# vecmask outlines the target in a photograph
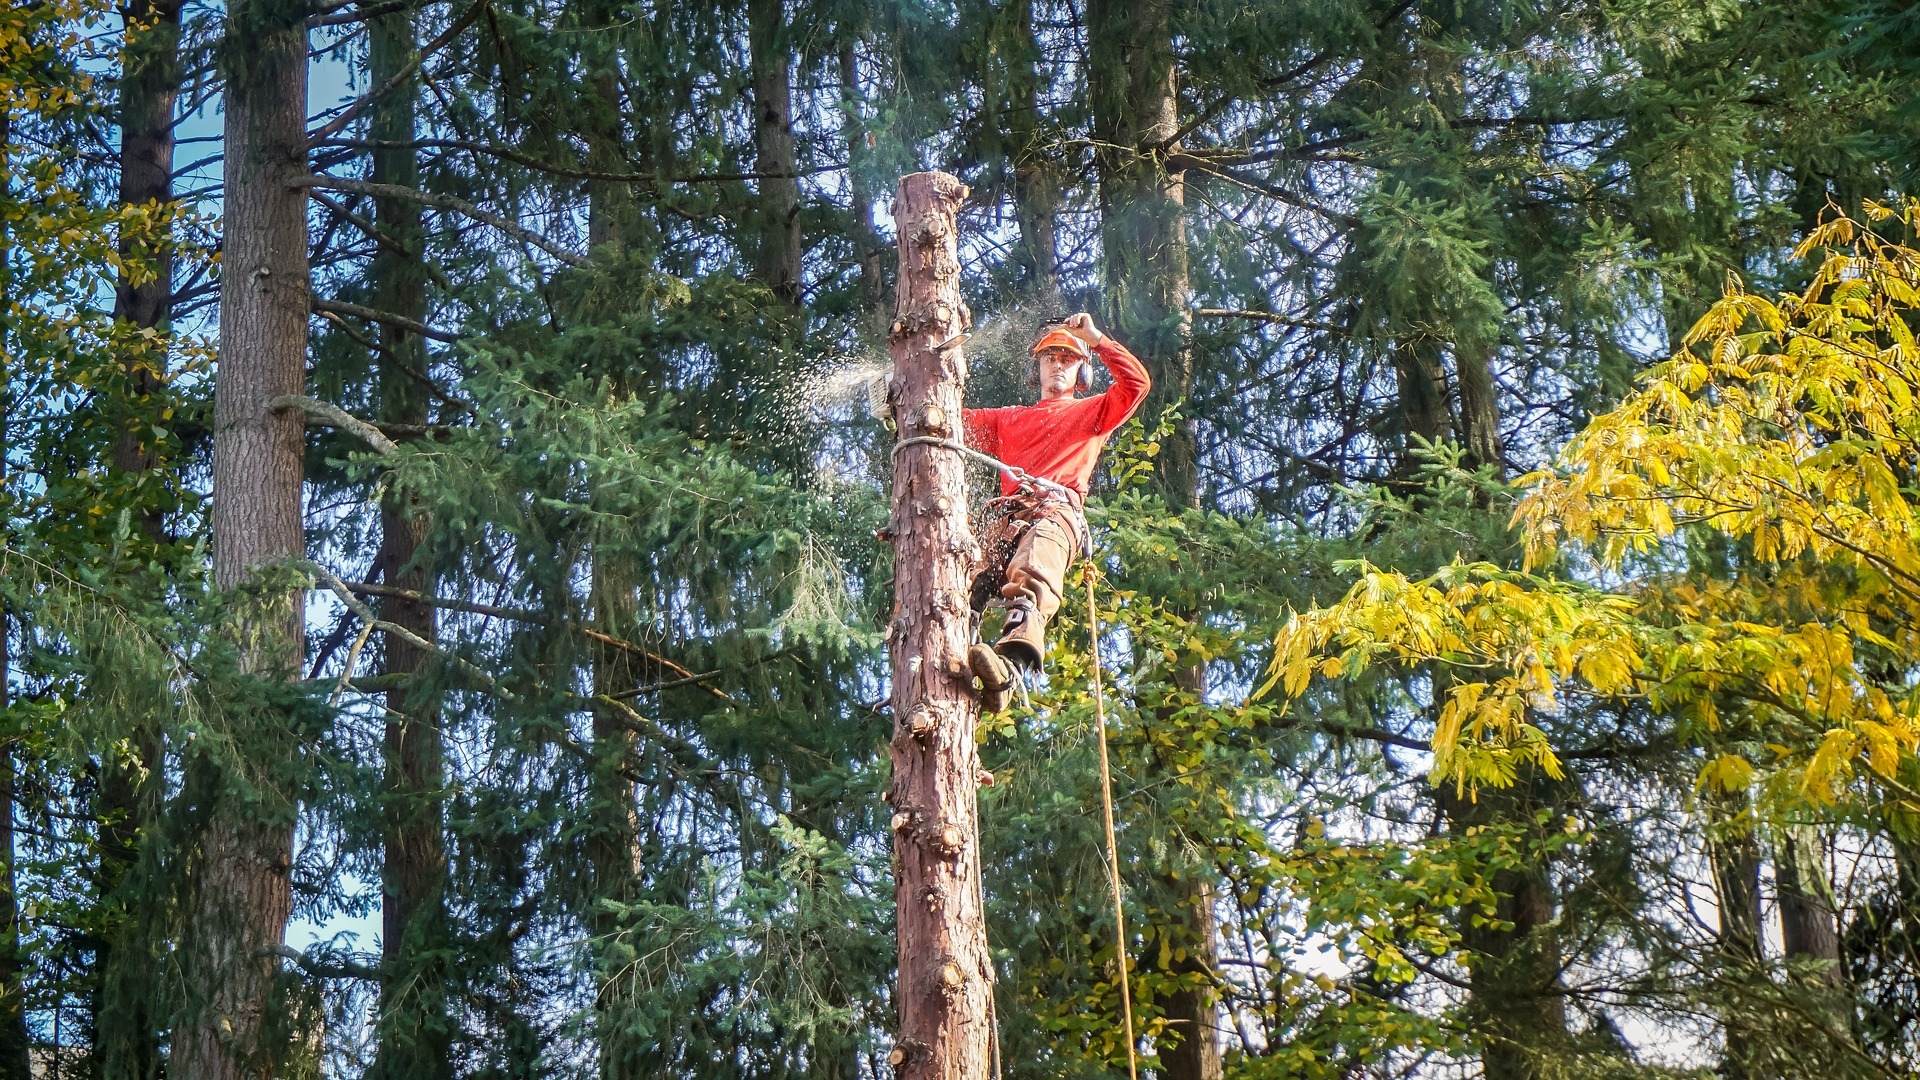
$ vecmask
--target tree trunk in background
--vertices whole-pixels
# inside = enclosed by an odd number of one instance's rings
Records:
[[[1476,925],[1469,919],[1461,922],[1462,945],[1475,957],[1470,974],[1472,1006],[1484,1037],[1482,1064],[1486,1080],[1540,1080],[1542,1058],[1565,1046],[1568,1033],[1567,1010],[1559,985],[1562,951],[1552,924],[1556,907],[1547,860],[1536,857],[1518,866],[1497,871],[1490,882],[1497,896],[1494,924]],[[1471,827],[1532,821],[1541,801],[1542,785],[1524,778],[1512,788],[1496,790],[1483,787],[1473,799],[1457,796],[1450,786],[1437,790],[1437,800],[1451,830],[1462,832]]]
[[[1805,825],[1786,828],[1776,863],[1785,955],[1788,960],[1823,962],[1817,982],[1836,990],[1844,983],[1835,900],[1823,857],[1824,849],[1818,830]]]
[[[1459,393],[1460,439],[1468,468],[1491,467],[1496,476],[1504,477],[1505,473],[1499,426],[1500,418],[1497,386],[1491,372],[1491,350],[1468,342],[1455,342],[1454,351]]]
[[[31,1080],[31,1039],[24,1020],[23,968],[15,868],[16,836],[14,806],[16,768],[12,740],[0,742],[0,1080]],[[10,259],[13,250],[7,220],[0,216],[0,311],[9,311],[14,300]],[[0,609],[0,709],[10,708],[11,642],[11,618]],[[0,106],[0,197],[11,184],[10,162],[5,159],[11,154],[11,109]],[[8,458],[13,406],[12,394],[4,385],[0,390],[0,472],[4,472]],[[12,355],[8,323],[0,320],[0,355]]]
[[[26,1025],[23,994],[24,956],[21,948],[15,864],[15,825],[14,810],[16,766],[12,740],[0,741],[0,1080],[32,1080],[31,1061],[32,1040]],[[11,617],[0,613],[0,710],[9,709],[11,664],[10,643]],[[0,119],[0,147],[4,146],[5,121]],[[0,300],[5,299],[5,292],[0,290]]]
[[[1166,407],[1189,396],[1192,382],[1188,259],[1182,174],[1166,168],[1178,127],[1175,59],[1168,5],[1162,1],[1090,0],[1087,8],[1089,93],[1095,131],[1104,272],[1106,329],[1142,359],[1154,382],[1143,415],[1150,428]],[[1197,452],[1191,422],[1182,421],[1155,461],[1166,497],[1176,506],[1198,506]]]
[[[1719,947],[1730,978],[1740,982],[1762,978],[1762,919],[1760,885],[1760,856],[1743,796],[1719,796],[1707,801],[1708,851],[1719,910]],[[1731,1015],[1726,1022],[1726,1056],[1720,1071],[1731,1080],[1755,1080],[1749,1060],[1753,1036]]]
[[[596,999],[600,1068],[602,1080],[625,1080],[644,1074],[639,1066],[648,1047],[646,1040],[625,1031],[628,1007],[622,977],[627,970],[618,936],[626,920],[603,905],[632,903],[640,875],[640,824],[635,786],[629,772],[638,752],[637,735],[616,708],[601,703],[592,712],[593,757],[587,839],[591,892],[587,924],[594,937],[602,982]],[[595,625],[616,637],[628,638],[633,632],[637,608],[630,564],[617,556],[598,553],[593,556],[591,591]],[[594,652],[593,686],[597,696],[632,688],[648,676],[625,651],[603,646]]]
[[[223,590],[242,585],[261,566],[304,556],[302,505],[304,420],[296,411],[271,412],[268,399],[304,390],[310,296],[304,192],[291,182],[306,171],[307,38],[304,7],[267,0],[239,0],[229,8],[225,143],[224,227],[211,508],[213,580]],[[270,1073],[279,1050],[260,1039],[263,1014],[281,1001],[274,991],[291,900],[289,876],[294,805],[269,789],[242,799],[215,772],[224,766],[200,758],[188,783],[211,801],[209,817],[190,857],[191,890],[180,957],[193,1002],[174,1034],[169,1080],[249,1080]],[[304,643],[304,593],[288,591],[250,601],[235,628],[247,667],[265,678],[289,677],[298,670]],[[289,751],[257,745],[273,736],[248,730],[234,750],[268,766]],[[237,719],[253,729],[271,726],[244,716]]]
[[[1124,0],[1090,0],[1087,10],[1088,84],[1096,142],[1107,330],[1144,361],[1154,381],[1143,416],[1151,428],[1167,407],[1188,397],[1192,387],[1188,262],[1183,175],[1167,168],[1179,124],[1176,66],[1169,5],[1157,1],[1138,5]],[[1210,986],[1176,993],[1166,1002],[1166,1016],[1178,1039],[1157,1047],[1168,1080],[1215,1080],[1222,1075],[1216,996]],[[1175,508],[1200,506],[1197,448],[1191,421],[1183,418],[1163,445],[1155,464],[1165,499]],[[1192,881],[1162,883],[1181,899],[1176,908],[1190,920],[1182,929],[1193,944],[1188,959],[1175,970],[1204,973],[1210,982],[1216,978],[1207,958],[1214,956],[1218,922],[1208,897],[1194,894]],[[1177,680],[1182,690],[1204,697],[1205,671],[1196,667]]]
[[[426,651],[395,634],[382,635],[385,674],[415,678],[386,692],[384,734],[382,921],[382,978],[377,1053],[368,1077],[383,1080],[433,1080],[451,1076],[448,972],[439,956],[446,939],[445,889],[447,873],[442,815],[443,763],[437,696],[419,683],[430,659]],[[411,200],[375,199],[374,223],[400,250],[382,245],[371,260],[372,306],[424,324],[428,318],[420,205]],[[386,423],[423,426],[429,419],[429,400],[420,380],[428,368],[423,339],[405,329],[385,323],[379,325],[379,418]],[[419,554],[431,524],[411,497],[389,491],[381,502],[378,568],[385,583],[428,596],[435,592],[436,575]],[[412,9],[381,13],[369,18],[369,79],[383,86],[418,57]],[[370,114],[369,133],[377,143],[407,144],[415,138],[416,81],[410,79],[379,100]],[[420,186],[416,151],[406,146],[374,149],[371,181],[413,188]],[[382,597],[383,617],[431,642],[438,634],[434,608],[401,597]]]
[[[1420,462],[1415,456],[1419,440],[1435,443],[1451,439],[1452,433],[1447,401],[1445,373],[1437,342],[1423,338],[1397,341],[1393,349],[1399,419],[1405,441],[1396,471],[1404,478],[1410,478]]]
[[[849,154],[848,181],[853,217],[853,236],[860,268],[861,303],[870,314],[871,326],[877,331],[886,327],[888,285],[885,273],[886,242],[878,232],[874,211],[877,195],[864,164],[869,150],[858,110],[861,97],[856,46],[849,44],[841,47],[838,54],[840,81],[843,135]]]
[[[592,761],[586,843],[589,894],[587,926],[594,939],[600,984],[596,998],[599,1069],[602,1080],[622,1080],[643,1075],[646,1042],[625,1031],[628,1016],[619,973],[626,970],[618,937],[626,921],[603,905],[631,903],[640,874],[640,823],[634,782],[629,773],[637,756],[638,738],[617,708],[602,703],[592,709]],[[632,557],[596,544],[590,555],[590,602],[594,624],[602,631],[626,640],[634,635],[638,609]],[[599,171],[621,171],[629,167],[622,143],[622,111],[614,58],[607,57],[607,68],[590,79],[591,119],[586,129],[589,165]],[[625,253],[635,221],[632,194],[625,183],[597,181],[588,184],[590,242],[594,250],[616,257]],[[592,652],[592,686],[599,696],[635,687],[649,676],[627,652],[602,645]],[[611,7],[595,11],[598,20],[609,25],[619,17]]]
[[[125,22],[125,70],[121,81],[119,202],[123,205],[168,207],[173,203],[174,116],[181,75],[179,60],[180,0],[141,0],[122,9]],[[110,900],[121,914],[103,929],[96,959],[94,1058],[99,1076],[141,1078],[158,1075],[160,1050],[158,1023],[152,1013],[153,977],[159,966],[141,922],[146,906],[130,895]],[[139,826],[157,813],[163,767],[161,742],[149,729],[132,731],[128,744],[135,759],[129,763],[109,753],[101,762],[98,891],[104,901],[117,896],[137,863]],[[135,346],[125,360],[128,377],[125,424],[113,447],[114,467],[128,473],[145,473],[158,462],[148,433],[162,422],[150,396],[162,383],[169,363],[164,337]],[[165,335],[172,315],[173,257],[165,245],[147,245],[128,235],[118,244],[123,261],[148,264],[154,276],[138,283],[122,272],[116,291],[114,320]],[[135,505],[142,532],[156,547],[166,539],[160,510],[142,501]]]
[[[758,203],[755,213],[757,227],[754,268],[757,277],[785,305],[798,308],[801,295],[803,244],[799,216],[799,185],[797,177],[791,96],[791,66],[784,0],[747,0],[748,34],[753,97]]]
[[[989,56],[1003,58],[1004,67],[992,70],[989,75],[1000,80],[1000,88],[988,87],[987,138],[997,144],[998,164],[1021,238],[1011,258],[1020,271],[1019,292],[1049,314],[1059,313],[1061,305],[1057,247],[1056,217],[1061,201],[1053,151],[1043,148],[1040,126],[1040,56],[1033,26],[1033,0],[1014,0],[993,23]]]
[[[971,638],[969,524],[964,458],[949,450],[916,444],[896,453],[890,513],[895,557],[895,603],[889,632],[893,715],[891,805],[898,923],[900,1029],[889,1061],[900,1080],[985,1080],[990,1070],[990,1007],[994,976],[985,936],[976,799],[979,769],[975,738],[978,707],[964,658]],[[902,178],[894,205],[899,261],[897,317],[890,334],[893,369],[892,401],[902,437],[958,438],[966,368],[959,347],[938,352],[933,347],[965,329],[971,320],[960,298],[955,216],[968,188],[945,173],[919,173]]]

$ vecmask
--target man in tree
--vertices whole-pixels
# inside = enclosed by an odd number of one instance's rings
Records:
[[[1091,474],[1107,437],[1133,414],[1151,385],[1145,367],[1132,353],[1100,331],[1084,311],[1045,331],[1032,347],[1028,382],[1040,391],[1036,405],[964,411],[967,443],[1029,475],[1025,478],[1002,472],[1002,495],[986,506],[985,568],[974,588],[975,607],[983,606],[997,581],[1007,609],[1001,636],[992,646],[976,642],[969,651],[969,666],[982,684],[982,707],[990,713],[1006,708],[1015,663],[1037,672],[1043,663],[1045,626],[1061,604],[1066,571],[1085,549],[1087,530],[1082,508]],[[1102,393],[1082,398],[1076,393],[1091,387],[1094,355],[1108,368],[1113,385]]]

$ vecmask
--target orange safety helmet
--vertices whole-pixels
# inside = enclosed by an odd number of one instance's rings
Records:
[[[1044,351],[1056,348],[1064,349],[1073,353],[1081,359],[1076,374],[1076,388],[1083,391],[1091,388],[1093,380],[1093,366],[1088,360],[1091,351],[1083,340],[1064,329],[1056,328],[1047,332],[1035,343],[1030,351],[1031,358],[1028,367],[1028,385],[1036,388],[1039,384],[1038,355]]]

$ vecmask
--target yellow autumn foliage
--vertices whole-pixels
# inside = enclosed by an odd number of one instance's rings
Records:
[[[1523,764],[1558,773],[1556,752],[1538,722],[1574,695],[1635,702],[1672,721],[1682,739],[1727,729],[1754,759],[1722,755],[1703,768],[1701,783],[1733,791],[1765,777],[1778,793],[1817,802],[1890,797],[1920,811],[1913,783],[1920,736],[1920,534],[1916,534],[1916,469],[1920,467],[1920,357],[1911,327],[1920,319],[1920,252],[1875,230],[1920,231],[1920,200],[1900,206],[1868,204],[1865,223],[1835,215],[1805,237],[1795,257],[1821,261],[1806,290],[1770,300],[1730,282],[1725,296],[1690,330],[1678,355],[1650,371],[1620,407],[1591,421],[1548,469],[1524,477],[1514,523],[1525,539],[1525,569],[1456,564],[1420,581],[1367,566],[1341,602],[1294,617],[1279,634],[1269,685],[1298,696],[1316,673],[1352,675],[1378,662],[1426,666],[1439,699],[1434,778],[1467,787],[1511,782]],[[1688,574],[1681,533],[1717,533],[1742,553],[1735,573]],[[1610,592],[1545,571],[1565,553],[1584,556],[1610,580],[1628,583]]]

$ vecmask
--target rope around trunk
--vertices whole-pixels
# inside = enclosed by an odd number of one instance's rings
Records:
[[[1073,490],[1053,480],[1034,475],[957,441],[929,436],[918,436],[897,441],[894,451],[896,454],[905,447],[916,445],[935,446],[955,451],[989,466],[1012,477],[1017,483],[1030,484],[1057,495],[1075,505],[1079,505],[1079,497]]]

